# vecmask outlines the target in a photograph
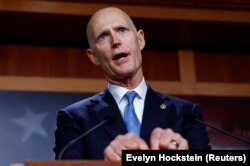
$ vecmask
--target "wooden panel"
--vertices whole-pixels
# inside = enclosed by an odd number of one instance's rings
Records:
[[[42,161],[27,161],[25,162],[25,166],[120,166],[122,165],[121,162],[110,161],[98,160],[87,160],[83,161],[77,160],[79,161],[75,160],[59,161],[44,161],[40,160]]]
[[[7,0],[9,1],[0,2],[0,10],[5,11],[33,12],[45,13],[58,14],[81,15],[90,15],[97,10],[104,7],[111,6],[115,6],[123,9],[129,13],[132,17],[141,18],[167,19],[188,20],[212,21],[233,22],[242,22],[249,23],[250,20],[248,11],[240,10],[211,9],[198,8],[188,7],[190,8],[180,7],[158,6],[135,6],[128,3],[124,5],[119,2],[115,4],[99,3],[87,3],[81,2],[83,3],[61,2],[52,1],[22,0],[17,1],[15,0]]]
[[[232,48],[239,50],[245,49],[249,51],[250,26],[250,12],[245,18],[249,19],[249,20],[244,23],[238,23],[244,16],[239,16],[233,20],[226,22],[222,20],[206,20],[204,17],[213,16],[219,19],[218,15],[223,16],[228,19],[237,15],[233,12],[229,14],[221,13],[205,13],[204,16],[190,9],[188,12],[183,11],[163,9],[166,14],[159,13],[169,18],[147,17],[148,12],[147,12],[142,8],[131,7],[128,10],[133,18],[137,27],[145,30],[146,41],[147,43],[146,49],[159,50],[165,50],[175,48],[186,47],[184,48],[217,47],[222,48],[225,50]],[[79,13],[75,15],[73,14],[61,13],[55,10],[51,11],[56,13],[36,12],[6,11],[0,9],[0,18],[1,22],[0,41],[2,43],[29,43],[59,45],[63,45],[81,47],[87,47],[87,42],[85,32],[85,27],[92,11],[86,14]],[[71,8],[66,5],[62,7],[52,6],[51,8],[47,7],[45,9],[69,8],[74,11],[76,11],[77,4],[73,4]],[[150,16],[154,16],[157,8],[150,9]],[[176,18],[178,15],[188,16],[191,18]],[[137,17],[135,14],[142,10],[141,17]],[[87,6],[83,6],[79,11],[86,11]],[[38,3],[36,7],[39,9],[39,1],[35,1],[34,3]],[[200,16],[201,19],[196,20],[195,16]]]
[[[146,79],[155,80],[161,80],[178,81],[180,80],[179,67],[177,52],[173,51],[166,51],[162,52],[158,51],[144,51],[143,54],[143,68]]]
[[[142,5],[145,6],[145,5],[152,6],[170,6],[185,7],[202,8],[206,8],[225,9],[237,9],[246,10],[250,9],[250,2],[247,0],[198,0],[200,1],[194,0],[188,0],[190,1],[184,0],[153,0],[155,1],[149,0],[136,0],[138,1],[131,0],[127,0],[125,1],[119,1],[119,4]],[[117,3],[117,0],[84,0],[84,1],[84,2],[97,3],[111,3],[113,4]],[[70,2],[82,2],[83,0],[53,0],[53,1]]]
[[[24,164],[22,163],[10,163],[9,166],[24,166]]]
[[[243,83],[249,83],[250,81],[250,54],[232,53],[206,52],[196,52],[195,55],[195,61],[197,80],[199,82],[227,82],[238,83],[236,82]]]
[[[82,48],[70,47],[57,47],[45,46],[23,45],[0,45],[0,75],[7,76],[28,76],[51,77],[81,78],[104,78],[102,72],[99,67],[97,67],[91,63],[86,54],[86,49]],[[169,52],[145,51],[143,54],[143,58],[144,74],[147,79],[156,80],[180,80],[179,75],[179,70],[177,53],[173,51]]]
[[[82,78],[84,79],[70,78],[41,77],[7,76],[0,76],[0,90],[10,90],[33,91],[40,91],[63,92],[88,92],[95,93],[100,91],[107,85],[107,81],[103,79],[90,79]],[[220,83],[222,84],[214,83],[196,83],[194,86],[198,88],[191,88],[188,92],[185,83],[178,82],[174,81],[157,81],[147,80],[149,84],[155,89],[163,93],[178,95],[182,95],[213,96],[231,96],[250,97],[250,84],[236,83],[238,84]]]
[[[0,45],[0,75],[26,76],[32,76],[55,77],[75,77],[98,78],[103,78],[103,74],[99,68],[92,65],[86,54],[85,49],[80,48],[76,48],[50,47],[43,46],[21,45]]]

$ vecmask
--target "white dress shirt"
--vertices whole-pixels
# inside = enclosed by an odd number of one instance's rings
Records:
[[[111,94],[114,98],[120,110],[122,117],[124,117],[124,112],[125,108],[128,103],[126,97],[123,96],[129,91],[134,91],[138,94],[134,100],[134,104],[135,112],[141,124],[142,120],[142,119],[144,107],[145,99],[148,87],[144,79],[144,77],[142,81],[135,89],[132,89],[132,90],[112,84],[108,83],[108,88]]]

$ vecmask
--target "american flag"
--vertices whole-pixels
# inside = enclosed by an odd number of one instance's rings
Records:
[[[54,160],[54,155],[53,151],[54,143],[54,131],[56,127],[56,117],[59,110],[60,109],[68,105],[87,97],[92,94],[74,93],[62,93],[40,92],[7,91],[0,91],[0,129],[1,133],[0,140],[0,166],[7,166],[11,163],[22,163],[27,160]]]

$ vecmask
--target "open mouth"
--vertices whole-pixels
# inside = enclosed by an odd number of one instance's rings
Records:
[[[120,54],[116,54],[113,58],[113,60],[120,60],[127,57],[129,55],[126,53],[118,53]]]

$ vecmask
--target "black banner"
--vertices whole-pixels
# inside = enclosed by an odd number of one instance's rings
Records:
[[[209,150],[211,151],[199,150],[192,151],[186,150],[131,150],[122,150],[122,166],[130,166],[145,165],[150,166],[163,165],[167,165],[194,166],[213,165],[220,166],[228,165],[237,166],[250,166],[250,150]]]

